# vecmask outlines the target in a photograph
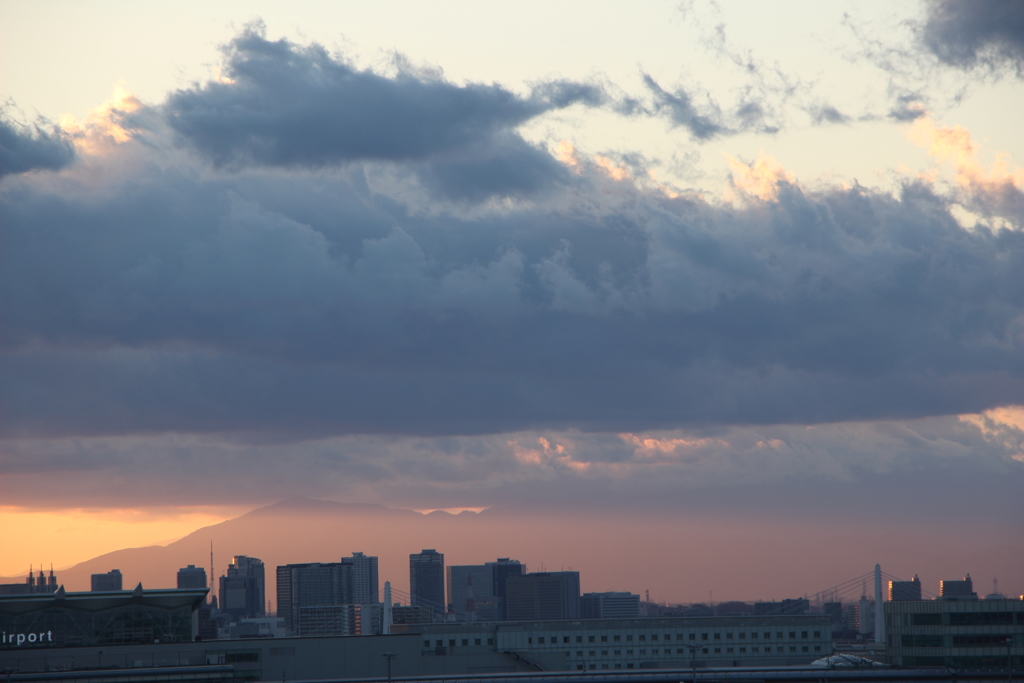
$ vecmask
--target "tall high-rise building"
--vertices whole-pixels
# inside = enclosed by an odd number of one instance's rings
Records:
[[[521,576],[527,571],[519,561],[508,558],[499,558],[493,563],[485,563],[493,568],[493,594],[496,598],[498,603],[498,613],[497,618],[501,620],[507,620],[507,579],[512,576]]]
[[[345,605],[350,606],[354,604],[353,576],[354,570],[352,563],[338,562],[334,563],[311,563],[291,564],[277,567],[277,594],[278,616],[284,618],[289,633],[295,635],[326,635],[323,629],[330,629],[332,624],[349,624],[349,617],[355,619],[356,611],[350,610],[325,609]],[[333,635],[351,635],[347,625],[343,631]]]
[[[875,601],[863,595],[858,602],[856,608],[856,628],[859,633],[863,635],[873,634],[875,630]]]
[[[973,590],[973,583],[969,573],[961,580],[944,580],[940,581],[940,598],[946,600],[977,600],[977,594]]]
[[[219,583],[220,609],[236,619],[241,618],[263,616],[265,612],[265,571],[263,562],[257,558],[245,556],[235,556],[228,568],[226,576],[222,576]]]
[[[553,620],[576,619],[580,616],[580,605],[579,572],[544,572],[508,577],[506,582],[508,620],[515,621]]]
[[[430,609],[436,621],[443,621],[446,612],[444,555],[433,549],[424,549],[420,554],[410,554],[410,590],[412,607],[424,607]]]
[[[352,590],[351,603],[363,605],[377,604],[379,601],[378,575],[378,558],[374,556],[367,556],[360,552],[354,552],[352,557],[342,558],[341,563],[351,566],[351,584]]]
[[[123,590],[123,578],[119,569],[114,569],[109,572],[104,574],[92,574],[90,592],[106,591],[119,591]]]
[[[205,568],[189,565],[185,568],[181,568],[177,573],[177,589],[195,589],[207,587],[207,577]]]
[[[446,567],[446,586],[450,609],[459,620],[472,621],[494,621],[498,619],[498,610],[497,599],[493,592],[493,564],[483,565],[462,565]]]
[[[911,581],[889,581],[889,601],[920,601],[922,597],[920,580],[916,574]]]

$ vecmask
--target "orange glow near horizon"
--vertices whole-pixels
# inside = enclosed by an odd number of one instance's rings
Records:
[[[129,509],[87,509],[39,510],[10,506],[0,506],[0,546],[5,550],[0,556],[0,577],[26,576],[30,565],[38,571],[41,562],[47,571],[52,563],[56,571],[106,553],[126,548],[168,544],[202,527],[219,523],[247,512],[249,508],[225,507]]]

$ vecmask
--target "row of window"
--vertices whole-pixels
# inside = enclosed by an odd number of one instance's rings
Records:
[[[954,612],[947,614],[946,624],[953,626],[978,625],[1012,625],[1014,621],[1014,612]],[[918,626],[933,626],[944,625],[943,614],[939,613],[916,613],[908,615],[903,615],[903,625],[907,625],[909,615],[909,625]],[[1024,613],[1017,613],[1017,623],[1024,623]]]
[[[650,650],[650,655],[658,655],[662,652],[665,656],[673,654],[671,648],[664,648],[663,650],[655,649]],[[747,654],[747,647],[732,648],[734,647],[725,648],[726,654],[733,654],[737,649],[740,654]],[[675,654],[691,654],[690,649],[677,648]],[[750,653],[761,653],[759,647],[750,647]],[[624,656],[634,656],[634,649],[627,649]],[[779,646],[774,649],[778,653],[785,653],[785,647]],[[638,649],[639,656],[648,654],[648,649]],[[700,648],[701,654],[708,654],[712,648]],[[772,648],[767,646],[763,648],[763,653],[772,653]],[[609,656],[609,650],[600,650],[600,656]],[[613,656],[622,656],[622,650],[613,650]],[[588,656],[593,657],[597,656],[597,651],[589,650]],[[722,654],[722,648],[713,648],[714,654]],[[584,651],[575,651],[575,657],[583,657]],[[789,651],[793,653],[797,652],[797,646],[789,646]],[[805,653],[809,652],[809,646],[801,646],[801,651]],[[814,646],[814,652],[821,652],[821,646]],[[571,656],[568,651],[565,656]]]
[[[963,634],[952,636],[952,647],[1005,647],[1013,642],[1013,636],[1009,634]],[[938,648],[945,647],[944,636],[939,634],[903,634],[900,643],[902,647],[934,647]]]
[[[527,638],[528,644],[546,645],[559,645],[559,636],[540,636],[535,638],[531,636]],[[722,640],[722,633],[700,633],[700,641]],[[725,633],[725,640],[747,640],[748,634],[744,632],[736,635],[729,633]],[[606,643],[612,638],[611,642],[622,642],[623,636],[617,635],[610,636],[602,635],[599,642]],[[447,647],[456,647],[459,639],[447,639]],[[749,635],[749,640],[758,640],[760,634],[752,631]],[[810,635],[808,631],[800,631],[800,639],[808,639]],[[763,632],[763,640],[771,640],[773,632]],[[561,644],[570,644],[570,636],[561,636]],[[470,638],[461,638],[461,646],[470,646]],[[444,639],[436,639],[436,647],[444,647],[446,644]],[[689,641],[697,641],[697,633],[691,633],[687,635]],[[775,632],[776,638],[780,640],[784,640],[785,632]],[[587,637],[587,643],[595,643],[597,636],[591,635]],[[575,636],[575,643],[580,644],[584,642],[584,636]],[[791,631],[787,634],[790,640],[797,638],[797,632]],[[478,646],[482,645],[482,638],[474,638],[473,645]],[[625,642],[633,642],[634,635],[624,635]],[[821,639],[821,631],[813,631],[813,638]],[[646,635],[638,635],[637,642],[646,642]],[[684,634],[676,634],[675,640],[680,641],[684,640]],[[423,644],[425,648],[431,647],[431,640],[424,640]],[[493,646],[494,638],[487,638],[485,644]],[[664,641],[671,641],[671,634],[664,634]],[[654,634],[650,637],[653,642],[658,641],[658,635]],[[746,650],[741,648],[741,653]],[[770,651],[767,647],[764,651]],[[732,652],[731,648],[727,651]],[[756,648],[752,651],[757,652]]]
[[[470,646],[470,639],[464,637],[461,641],[461,646]],[[436,647],[444,647],[446,642],[442,639],[436,639]],[[456,647],[457,639],[448,639],[448,647]],[[482,645],[482,638],[475,638],[473,641],[473,645],[478,646]],[[486,639],[486,644],[490,646],[494,646],[494,639],[491,638]],[[424,648],[430,648],[430,640],[424,640],[423,643]]]
[[[746,640],[748,635],[745,631],[735,635],[731,633],[725,633],[725,640]],[[722,633],[700,633],[700,641],[708,641],[710,636],[715,640],[722,640]],[[620,642],[623,637],[619,635],[602,635],[599,642],[608,643],[611,636],[613,642]],[[811,636],[809,631],[800,631],[800,639],[807,639]],[[759,632],[751,632],[748,637],[752,640],[759,640]],[[773,632],[763,632],[763,640],[771,640]],[[689,641],[697,641],[697,633],[691,633],[687,635]],[[788,635],[789,639],[797,639],[797,631],[789,631]],[[551,644],[558,644],[558,636],[553,636],[548,638]],[[780,640],[784,639],[785,632],[775,632],[776,638]],[[570,636],[562,636],[562,644],[570,644]],[[821,631],[813,631],[813,638],[821,639]],[[545,637],[541,636],[536,639],[538,644],[545,644]],[[675,637],[677,641],[684,640],[684,634],[677,633]],[[633,642],[633,635],[625,635],[625,642]],[[583,643],[583,636],[575,636],[575,643]],[[594,644],[596,636],[589,635],[587,642]],[[638,642],[645,642],[646,635],[638,635]],[[657,633],[651,636],[651,641],[657,642],[659,638]],[[664,641],[671,641],[671,634],[664,634]],[[528,636],[528,644],[534,644],[534,638]]]

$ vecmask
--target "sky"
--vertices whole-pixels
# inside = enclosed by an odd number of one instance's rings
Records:
[[[824,518],[871,533],[910,539],[946,526],[949,556],[963,548],[963,570],[1024,594],[1024,564],[976,551],[977,529],[1024,549],[1024,150],[1024,5],[1010,1],[863,2],[435,3],[4,2],[0,4],[0,515],[0,575],[17,575],[40,563],[66,566],[126,546],[162,543],[253,508],[297,495],[408,508],[525,508],[675,516],[684,525],[711,519],[758,525],[773,519],[781,537]],[[901,564],[929,555],[908,543]],[[855,577],[874,565],[869,546]]]

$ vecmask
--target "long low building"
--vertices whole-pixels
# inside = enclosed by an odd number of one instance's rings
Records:
[[[394,625],[392,635],[197,640],[196,612],[206,590],[143,590],[139,586],[133,591],[17,596],[0,596],[0,669],[25,674],[84,671],[217,666],[233,666],[237,679],[278,680],[385,677],[390,658],[393,677],[452,676],[548,671],[572,673],[638,669],[681,669],[695,667],[784,666],[807,663],[832,653],[828,615],[713,617]]]
[[[395,632],[421,634],[421,656],[451,656],[483,647],[513,653],[543,670],[592,670],[740,666],[784,666],[810,663],[833,652],[828,614],[807,615],[661,618],[432,624],[393,626]]]

